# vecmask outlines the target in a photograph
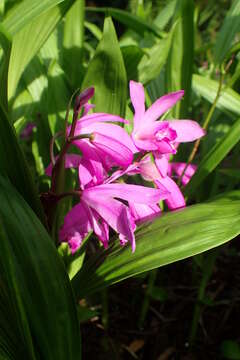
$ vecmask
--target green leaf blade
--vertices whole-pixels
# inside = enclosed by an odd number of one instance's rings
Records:
[[[19,296],[27,318],[35,350],[41,358],[61,360],[69,359],[73,360],[80,359],[80,346],[79,327],[75,302],[68,277],[52,241],[44,228],[26,203],[11,185],[0,176],[0,199],[1,205],[0,214],[5,230],[5,237],[2,233],[0,248],[0,264],[5,267],[7,274],[10,269],[10,264],[13,270],[6,284],[14,282],[15,290],[15,296]]]
[[[84,89],[93,85],[95,89],[95,95],[92,102],[97,106],[93,109],[97,112],[103,112],[115,114],[124,117],[127,97],[127,77],[123,59],[112,20],[109,18],[105,18],[103,36],[97,48],[94,56],[89,65],[88,70],[83,82],[82,87]]]

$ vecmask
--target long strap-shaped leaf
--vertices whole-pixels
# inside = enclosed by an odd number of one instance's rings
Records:
[[[181,102],[178,102],[173,112],[174,117],[179,118],[185,118],[188,113],[188,107],[190,102],[191,86],[193,64],[194,42],[194,28],[193,24],[194,6],[194,0],[179,0],[176,9],[176,17],[172,20],[176,21],[176,25],[174,29],[174,33],[172,38],[172,42],[166,67],[166,86],[167,92],[178,91],[176,90],[182,89],[185,91],[184,98]]]
[[[226,198],[223,202],[219,199],[214,202],[210,202],[205,204],[194,205],[181,210],[164,215],[152,223],[142,228],[138,233],[136,237],[136,251],[132,255],[130,247],[122,248],[116,242],[112,249],[105,251],[91,259],[85,264],[77,275],[73,278],[72,283],[77,296],[83,296],[89,293],[92,293],[112,284],[146,271],[195,255],[220,245],[232,239],[240,233],[240,201],[230,198]]]
[[[75,360],[80,359],[80,336],[75,301],[67,274],[50,237],[35,215],[26,203],[9,182],[0,176],[0,217],[2,226],[0,233],[0,266],[5,272],[1,272],[0,301],[0,314],[2,310],[2,306],[4,298],[15,310],[16,317],[14,329],[18,327],[18,333],[14,333],[10,323],[2,322],[0,316],[0,326],[10,326],[6,330],[6,337],[0,330],[0,350],[2,344],[9,345],[5,352],[13,355],[9,359],[35,359],[31,357],[25,357],[24,354],[30,354],[33,346],[37,359],[54,360]],[[14,353],[14,348],[11,344],[18,343],[15,337],[20,335],[25,341],[21,348],[22,354]],[[11,295],[7,300],[2,294],[2,290]]]
[[[7,89],[8,99],[12,99],[18,84],[18,82],[26,66],[45,42],[58,23],[74,2],[74,0],[44,0],[40,1],[36,0],[25,0],[17,6],[3,22],[2,26],[5,32],[11,36],[11,49],[6,55],[6,59],[1,80],[3,86]],[[6,99],[1,100],[5,105]],[[7,79],[7,83],[2,81]]]
[[[38,216],[44,223],[44,217],[42,207],[35,187],[33,181],[29,168],[24,155],[17,140],[14,128],[10,123],[4,111],[0,109],[0,174],[8,176],[12,183],[18,190]]]
[[[198,94],[211,103],[213,103],[216,97],[217,91],[218,91],[219,83],[215,80],[210,79],[206,77],[197,74],[193,74],[192,84],[193,90]],[[232,113],[238,116],[240,115],[240,96],[237,92],[230,88],[223,88],[221,92],[220,96],[217,102],[216,107],[227,114]]]
[[[214,57],[215,63],[219,65],[223,61],[229,50],[230,49],[235,36],[239,33],[240,29],[240,0],[235,0],[232,4],[232,5],[225,18],[222,26],[218,34],[216,42],[214,49]]]
[[[95,55],[89,65],[88,70],[84,79],[82,86],[83,89],[90,86],[95,86],[95,94],[93,102],[96,106],[94,111],[99,111],[116,114],[124,117],[126,104],[127,90],[127,79],[126,72],[115,29],[112,21],[110,17],[105,19],[104,24],[103,36],[97,47]]]

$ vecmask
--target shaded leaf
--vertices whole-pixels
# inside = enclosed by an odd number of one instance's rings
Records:
[[[96,7],[86,7],[86,11],[97,12],[101,12],[105,13],[106,16],[110,16],[122,23],[128,28],[133,30],[142,36],[143,36],[145,31],[151,32],[155,35],[157,36],[161,36],[161,33],[157,26],[153,24],[149,24],[148,22],[137,16],[126,11],[119,9],[108,7],[94,8]]]
[[[215,45],[214,50],[214,59],[216,64],[221,64],[223,61],[228,52],[232,45],[234,39],[237,34],[239,33],[240,29],[240,0],[235,0],[232,4],[232,5],[225,18],[222,26],[218,34]]]
[[[194,46],[194,36],[193,38],[194,30],[193,22],[194,8],[194,4],[193,0],[180,0],[179,5],[176,10],[176,14],[174,20],[176,23],[174,30],[170,52],[166,67],[166,92],[173,92],[182,89],[184,90],[184,97],[182,101],[177,103],[172,112],[174,117],[179,118],[185,118],[188,112],[188,107],[190,102],[191,86],[193,64]]]
[[[218,165],[225,157],[234,146],[239,142],[240,138],[240,119],[238,119],[230,129],[226,135],[210,150],[202,160],[199,165],[196,172],[187,185],[185,189],[185,195],[189,196],[194,193],[199,186],[202,182]]]
[[[47,232],[24,200],[7,181],[0,177],[0,217],[4,228],[1,232],[0,250],[0,261],[1,267],[4,271],[3,275],[4,287],[12,293],[13,297],[8,299],[17,311],[16,322],[23,318],[26,329],[29,328],[28,335],[31,339],[38,359],[80,359],[80,345],[79,328],[75,302],[68,277],[54,245]],[[20,314],[25,314],[24,319]],[[26,352],[29,345],[26,344]]]
[[[44,224],[45,220],[42,208],[40,201],[38,197],[37,190],[35,186],[27,163],[24,155],[19,145],[16,135],[15,130],[8,120],[7,116],[4,111],[0,109],[0,174],[3,174],[7,176],[15,187],[17,188],[19,192],[25,199],[42,221]]]

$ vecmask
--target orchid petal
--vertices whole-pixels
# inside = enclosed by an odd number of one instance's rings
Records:
[[[105,177],[105,171],[103,167],[102,160],[98,153],[96,150],[95,146],[92,145],[88,139],[83,139],[80,141],[75,141],[74,144],[75,145],[80,149],[83,155],[83,159],[87,160],[88,162],[87,164],[84,160],[83,166],[87,167],[89,172],[95,177],[97,181],[95,182],[99,183],[103,182],[103,181]],[[82,179],[83,183],[85,183],[84,179]]]
[[[75,252],[81,244],[82,241],[91,229],[91,225],[89,216],[89,212],[86,205],[81,202],[72,208],[64,218],[64,223],[59,232],[59,236],[60,240],[68,242],[72,252]]]
[[[186,163],[171,163],[171,167],[173,171],[177,174],[178,177],[181,177],[182,174],[184,170],[185,170],[184,175],[182,177],[182,179],[181,179],[184,186],[189,182],[192,176],[193,176],[197,169],[197,165],[192,164],[188,164],[187,168],[186,166]]]
[[[105,249],[106,248],[108,247],[109,237],[109,227],[108,225],[94,209],[89,208],[91,215],[91,221],[94,233],[95,233],[98,238],[102,243]]]
[[[145,121],[148,122],[154,121],[160,118],[161,114],[162,115],[176,104],[176,102],[180,100],[184,94],[184,90],[181,90],[176,92],[170,93],[161,97],[152,104],[145,113],[144,118]]]
[[[82,197],[87,204],[97,212],[101,215],[101,216],[106,222],[112,228],[118,233],[120,234],[120,239],[123,245],[127,241],[131,242],[133,252],[135,249],[135,236],[134,238],[135,225],[133,219],[127,206],[120,202],[114,199],[102,197],[93,197],[89,194],[97,187],[93,187],[95,188],[85,190]]]
[[[139,162],[139,167],[141,175],[146,181],[152,181],[161,178],[161,176],[156,166],[152,161],[150,157],[151,156],[149,156]]]
[[[170,195],[167,197],[166,202],[169,209],[176,209],[181,208],[185,206],[185,201],[183,196],[178,186],[171,178],[167,176],[168,177],[163,178],[160,180],[156,180],[155,183],[157,186],[158,188],[161,184],[162,185],[169,191]]]
[[[107,184],[109,184],[115,181],[121,177],[126,174],[130,175],[134,175],[140,173],[140,170],[138,169],[139,165],[138,163],[134,163],[130,165],[125,169],[123,170],[118,170],[113,173],[104,183]]]
[[[121,184],[115,183],[113,184],[108,184],[98,185],[92,188],[86,189],[84,192],[84,196],[94,199],[99,197],[104,198],[114,197],[132,202],[135,202],[141,204],[146,204],[151,205],[157,203],[161,200],[166,199],[170,195],[163,185],[158,189],[146,187],[138,185],[126,184]]]
[[[78,167],[82,160],[82,157],[80,155],[74,154],[66,154],[65,157],[65,168],[74,168]],[[51,162],[45,170],[45,174],[48,176],[51,176],[52,174],[52,165]],[[58,155],[56,158],[57,161],[58,157]]]
[[[173,121],[169,121],[169,126],[177,132],[177,135],[176,142],[190,142],[200,138],[206,134],[205,130],[195,121],[189,120],[171,120]]]
[[[98,133],[94,133],[92,138],[91,141],[96,147],[103,151],[109,156],[113,159],[116,165],[124,166],[125,167],[132,163],[133,157],[132,151],[121,142],[118,141],[112,138]]]
[[[150,221],[160,215],[161,211],[160,207],[157,205],[149,205],[133,203],[129,203],[129,207],[132,215],[135,221],[139,224],[143,222]]]
[[[77,121],[77,125],[76,128],[79,128],[92,125],[93,124],[101,122],[113,122],[128,123],[128,121],[124,119],[117,115],[110,114],[104,113],[93,113],[84,116]]]
[[[80,127],[81,128],[76,127],[75,135],[78,135],[86,133],[92,133],[96,132],[100,134],[105,135],[114,139],[123,144],[130,149],[133,153],[137,152],[137,150],[134,144],[132,139],[125,130],[121,127],[114,124],[97,123],[86,126]]]
[[[134,108],[135,113],[134,118],[134,130],[135,130],[140,127],[142,121],[144,116],[145,110],[145,99],[144,88],[142,84],[134,81],[130,81],[130,96],[132,104]]]
[[[161,175],[161,176],[166,177],[168,172],[168,160],[167,156],[156,151],[156,152],[153,153],[155,161],[156,166],[158,170]]]

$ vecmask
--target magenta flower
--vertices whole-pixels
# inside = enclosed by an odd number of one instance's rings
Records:
[[[167,197],[165,199],[167,205],[169,209],[174,210],[185,206],[185,201],[181,191],[179,187],[175,182],[168,174],[169,164],[166,156],[166,161],[162,161],[162,175],[159,171],[157,167],[149,155],[140,161],[134,169],[130,168],[126,169],[126,173],[130,175],[139,174],[147,181],[153,182],[159,188],[165,188],[169,192]]]
[[[127,122],[119,116],[101,113],[96,113],[84,116],[79,120],[77,122],[74,134],[75,137],[86,134],[90,134],[90,140],[85,140],[84,145],[82,145],[82,139],[77,139],[73,141],[73,144],[81,150],[83,146],[84,146],[85,150],[92,145],[95,147],[95,150],[103,160],[103,162],[107,168],[118,165],[119,166],[125,167],[131,164],[133,159],[133,155],[137,150],[131,138],[123,128],[115,124],[109,123],[110,122]]]
[[[134,232],[136,227],[135,222],[144,215],[147,220],[151,214],[149,210],[152,206],[152,214],[159,214],[160,210],[157,204],[161,200],[166,198],[169,194],[167,190],[163,187],[159,189],[149,188],[143,186],[114,183],[108,183],[116,178],[113,175],[110,181],[106,180],[104,184],[91,186],[82,190],[80,197],[80,203],[73,207],[64,219],[64,223],[59,233],[61,241],[67,241],[73,253],[78,249],[82,241],[87,234],[92,229],[104,246],[107,247],[109,240],[109,226],[119,234],[120,244],[124,246],[127,242],[131,243],[133,253],[135,250],[135,239]],[[131,203],[128,207],[122,200]]]
[[[176,153],[176,143],[193,141],[205,135],[205,131],[201,128],[197,122],[190,120],[157,121],[163,114],[176,104],[176,102],[180,100],[184,94],[183,90],[168,94],[155,101],[149,109],[145,110],[145,98],[143,85],[134,81],[130,81],[130,96],[135,111],[134,118],[134,126],[132,134],[133,141],[139,150],[152,151],[162,154],[172,154]]]

